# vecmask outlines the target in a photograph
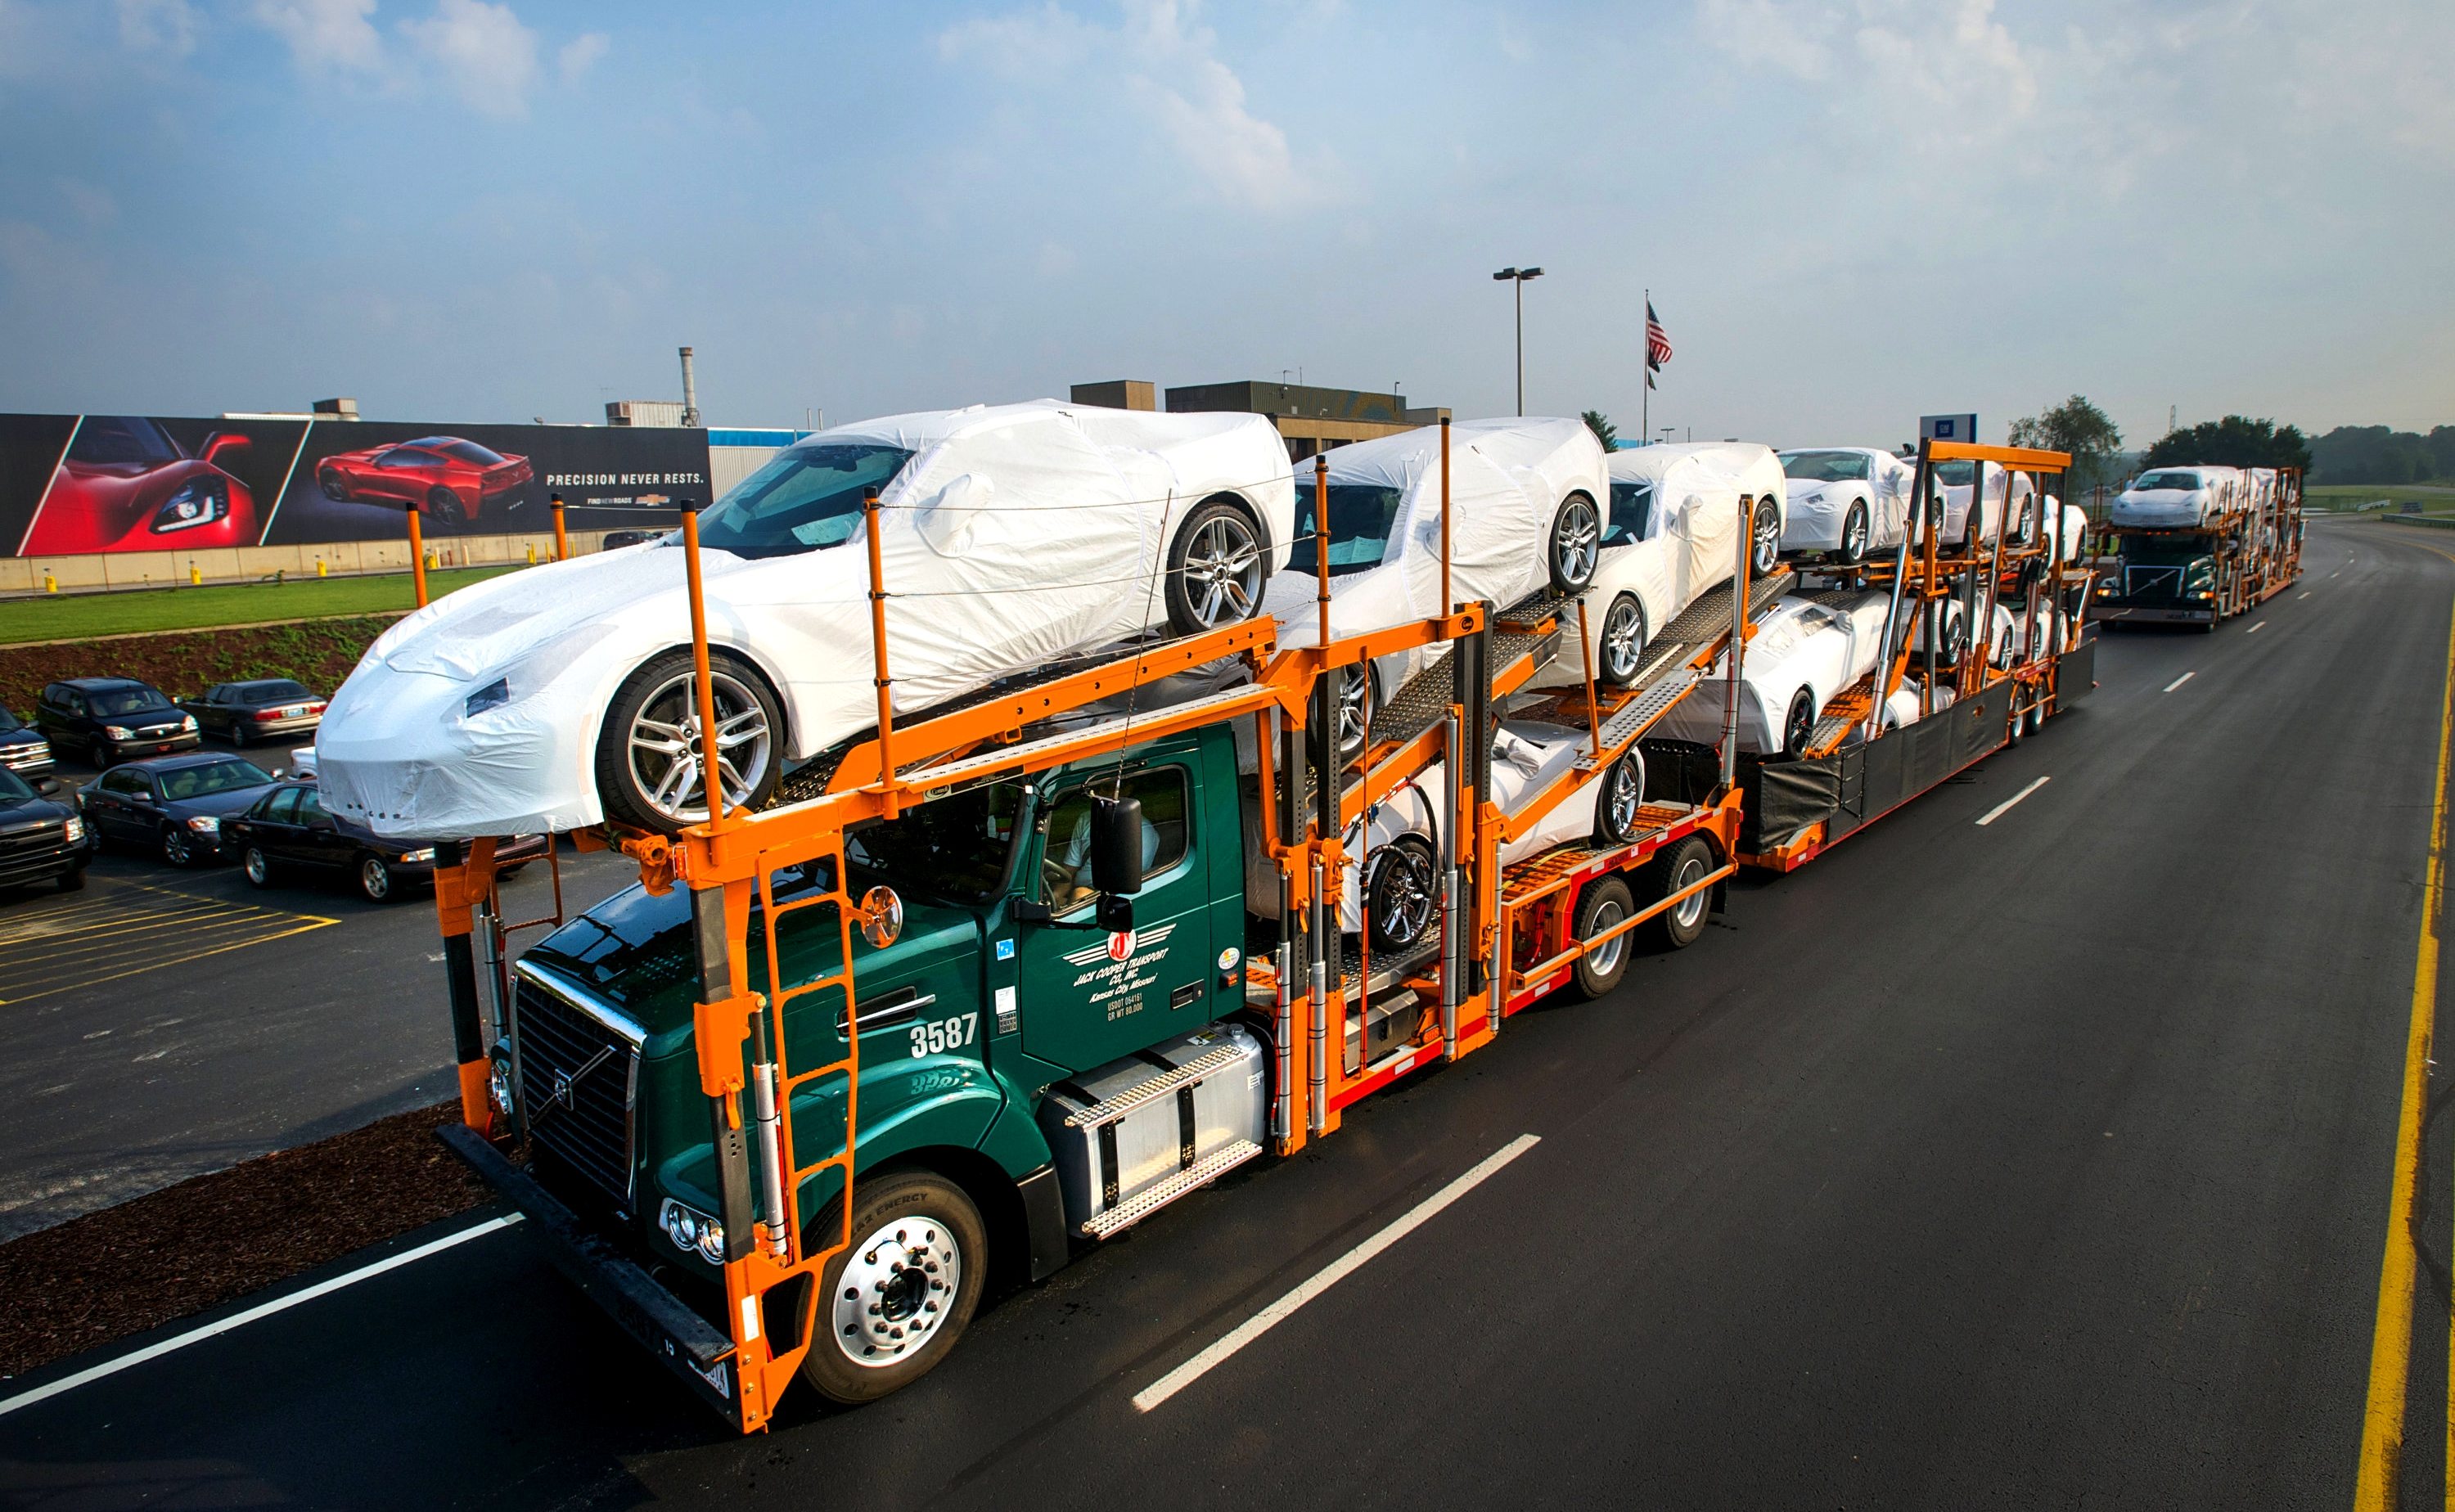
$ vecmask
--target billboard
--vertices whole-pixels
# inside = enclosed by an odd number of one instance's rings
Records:
[[[572,530],[651,528],[675,523],[678,499],[709,497],[710,458],[705,430],[97,415],[0,414],[0,550],[21,556],[397,539],[406,507],[416,504],[428,535],[540,534],[552,530],[549,495],[561,494]]]

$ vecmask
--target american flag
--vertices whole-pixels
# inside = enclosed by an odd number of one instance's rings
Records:
[[[1654,386],[1654,373],[1659,371],[1673,356],[1673,348],[1666,332],[1656,316],[1649,299],[1646,306],[1647,382],[1649,387]]]

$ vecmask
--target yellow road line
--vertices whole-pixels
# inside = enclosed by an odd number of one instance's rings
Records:
[[[295,916],[303,921],[298,926],[227,943],[208,949],[172,957],[99,977],[80,977],[77,980],[14,998],[0,998],[0,1006],[13,1005],[64,992],[82,989],[151,971],[310,932],[338,923],[338,919],[311,916]]]
[[[2382,1262],[2355,1505],[2357,1512],[2384,1512],[2395,1504],[2407,1400],[2416,1261],[2412,1219],[2420,1160],[2421,1122],[2426,1100],[2426,1071],[2434,1021],[2439,941],[2438,919],[2443,898],[2450,744],[2455,744],[2455,612],[2451,612],[2432,816],[2385,1244]],[[2455,1445],[2455,1400],[2449,1400],[2449,1445]],[[2450,1336],[2450,1361],[2455,1361],[2455,1336]]]
[[[27,958],[12,955],[16,948],[46,948],[64,943],[72,948],[102,940],[206,924],[224,924],[252,917],[291,917],[286,912],[235,906],[219,909],[204,909],[118,917],[108,921],[110,926],[71,935],[55,932],[10,940],[0,940],[0,959]]]

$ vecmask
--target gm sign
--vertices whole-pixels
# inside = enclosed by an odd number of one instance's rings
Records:
[[[1973,414],[1922,415],[1919,424],[1920,438],[1972,444],[1976,442],[1978,432],[1978,416]]]

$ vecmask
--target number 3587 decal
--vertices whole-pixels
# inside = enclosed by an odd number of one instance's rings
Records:
[[[955,1017],[915,1024],[910,1027],[910,1056],[917,1058],[933,1054],[942,1054],[958,1049],[976,1040],[978,1014],[974,1012]]]

